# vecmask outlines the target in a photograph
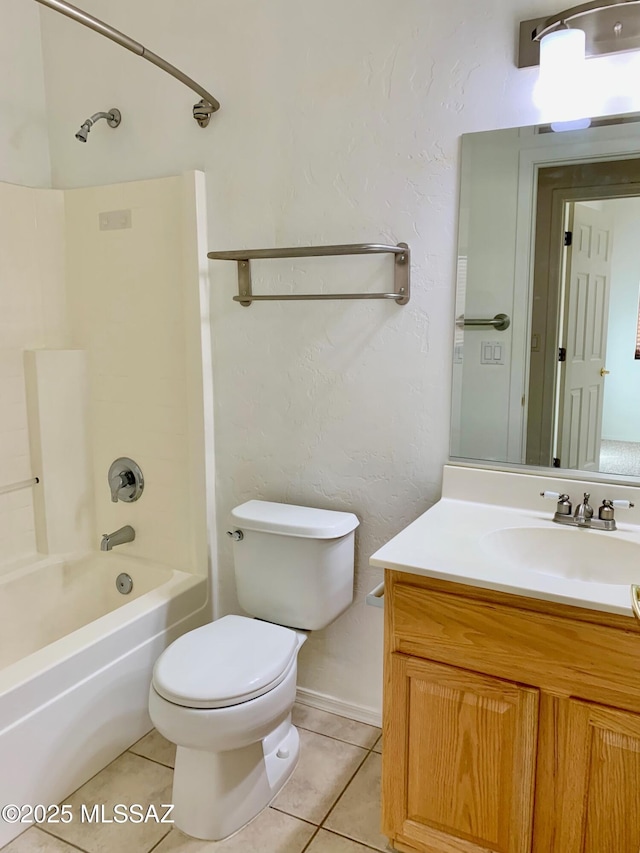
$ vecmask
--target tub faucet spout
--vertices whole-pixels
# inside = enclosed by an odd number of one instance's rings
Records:
[[[125,543],[134,541],[135,537],[135,531],[129,524],[123,527],[110,534],[104,534],[101,541],[100,548],[101,551],[110,551],[114,547]]]

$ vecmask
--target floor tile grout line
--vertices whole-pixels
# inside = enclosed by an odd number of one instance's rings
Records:
[[[324,822],[331,813],[338,802],[350,784],[353,780],[371,752],[371,750],[365,750],[365,748],[360,747],[365,753],[364,757],[360,761],[342,789],[325,815],[321,820],[319,824],[312,824],[322,829]],[[283,813],[301,820],[306,820],[297,815],[284,811],[283,809],[272,806],[271,807]],[[306,822],[313,823],[307,820]]]
[[[298,723],[294,727],[316,734],[323,736],[341,743],[345,743],[350,745],[357,746],[363,749],[372,749],[373,747],[367,747],[360,743],[355,743],[352,741],[347,740],[312,729],[306,727]],[[374,742],[373,746],[378,742],[380,735],[379,735]]]
[[[320,824],[317,824],[307,818],[303,818],[298,815],[285,811],[283,808],[272,805],[268,808],[270,808],[277,812],[294,818],[307,824],[312,826],[317,829],[320,828]]]
[[[373,751],[373,748],[370,748],[345,786],[321,822],[320,826],[323,827],[326,821],[353,780]]]
[[[264,809],[271,809],[281,814],[287,815],[288,817],[292,817],[299,821],[318,829],[321,825],[315,823],[307,818],[304,818],[297,815],[293,815],[289,812],[284,811],[283,809],[271,804]]]
[[[305,853],[309,848],[311,844],[316,837],[320,831],[320,826],[316,826],[314,833],[312,835],[302,850],[301,853]]]
[[[368,750],[346,783],[321,821],[318,827],[323,828],[325,822],[336,806],[347,789],[366,761],[370,754],[371,750]]]
[[[85,848],[80,847],[76,844],[65,839],[55,834],[50,830],[44,826],[39,824],[34,824],[34,826],[41,830],[46,834],[65,844],[73,849],[80,851],[83,853],[89,853]]]
[[[153,845],[147,853],[153,853],[154,849],[155,851],[159,845],[169,836],[173,829],[173,827],[171,827],[158,841],[157,843]]]
[[[369,844],[355,839],[349,836],[346,836],[340,833],[335,830],[324,827],[319,827],[318,832],[321,830],[338,837],[343,838],[368,850],[374,851],[374,853],[387,853],[388,849],[387,845],[387,851],[384,851],[379,848],[373,847]]]
[[[75,843],[56,835],[51,831],[38,824],[33,824],[38,828],[50,836],[72,848],[72,849],[80,851],[80,853],[90,853],[84,848],[80,847]],[[167,831],[148,851],[144,851],[144,853],[152,853],[157,847],[169,834],[172,830],[171,826]],[[1,852],[4,848],[0,848]]]
[[[329,833],[358,845],[365,847],[368,850],[373,850],[377,853],[386,853],[390,850],[388,842],[385,848],[373,847],[371,844],[353,836],[346,835],[345,833],[334,828],[330,828],[325,826],[318,827],[318,829]]]
[[[153,763],[174,771],[175,767],[158,760],[145,755],[133,752],[130,747],[126,752],[136,756],[136,757],[143,758]]]

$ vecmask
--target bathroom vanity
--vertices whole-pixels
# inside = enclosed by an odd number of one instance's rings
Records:
[[[633,617],[628,580],[636,573],[633,557],[640,554],[640,530],[633,509],[615,532],[559,531],[538,492],[556,482],[582,496],[583,483],[539,477],[450,467],[446,469],[443,500],[374,555],[372,564],[385,566],[385,677],[384,689],[383,830],[397,850],[438,853],[637,853],[640,843],[640,622]],[[599,497],[625,498],[632,489],[600,483],[590,485]],[[554,563],[553,552],[562,553],[562,566]],[[526,554],[512,545],[521,538]],[[589,553],[597,553],[597,563],[590,562]]]

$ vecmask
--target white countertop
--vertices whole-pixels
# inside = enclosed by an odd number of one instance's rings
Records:
[[[508,498],[503,498],[507,506],[496,504],[496,480],[493,481],[493,502],[488,504],[446,496],[377,551],[370,559],[371,565],[498,591],[628,616],[632,616],[630,585],[593,582],[546,574],[544,564],[536,571],[513,565],[494,551],[484,537],[497,529],[534,527],[560,528],[552,522],[555,503],[539,499],[539,479],[544,490],[566,491],[546,478],[481,471],[470,474],[495,475],[530,479],[526,491],[532,495],[530,506],[510,508]],[[584,538],[576,540],[582,546],[595,540],[583,537],[616,537],[640,545],[640,526],[626,523],[619,517],[625,513],[617,511],[618,530],[613,532],[561,528],[569,534]],[[457,472],[447,478],[445,469],[444,493],[459,490],[461,475]],[[571,489],[575,495],[589,489],[592,484],[574,482]],[[617,489],[614,498],[623,497]],[[640,560],[637,581],[640,585]],[[604,492],[612,492],[611,488],[604,486]],[[508,487],[513,481],[503,480]],[[531,508],[537,501],[539,508]]]

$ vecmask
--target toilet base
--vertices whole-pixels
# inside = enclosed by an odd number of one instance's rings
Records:
[[[174,771],[173,796],[175,825],[186,834],[203,840],[221,840],[239,830],[271,802],[295,770],[299,753],[299,735],[289,716],[263,740],[238,749],[222,752],[209,752],[178,746]]]

